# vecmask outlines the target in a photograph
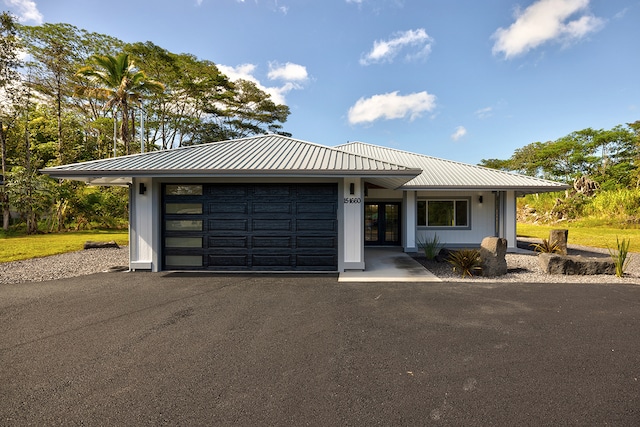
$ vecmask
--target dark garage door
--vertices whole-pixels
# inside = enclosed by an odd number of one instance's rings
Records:
[[[163,189],[163,270],[263,271],[337,271],[337,184],[206,184],[200,185],[164,184]]]

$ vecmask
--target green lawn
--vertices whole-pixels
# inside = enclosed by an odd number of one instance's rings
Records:
[[[91,230],[85,231],[55,233],[34,235],[30,236],[10,236],[0,237],[0,262],[5,262],[21,260],[52,255],[81,250],[86,241],[110,241],[114,240],[120,245],[128,245],[128,231],[124,230]]]
[[[517,236],[545,239],[548,239],[550,230],[555,229],[568,229],[568,243],[572,244],[604,248],[616,249],[616,238],[623,239],[630,239],[630,252],[640,252],[640,229],[624,229],[600,226],[596,227],[582,226],[579,224],[567,224],[551,226],[549,225],[538,225],[518,223],[517,228]]]

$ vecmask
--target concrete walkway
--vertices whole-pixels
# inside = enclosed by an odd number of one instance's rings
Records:
[[[374,248],[369,247],[365,249],[365,271],[348,271],[340,273],[338,281],[341,282],[441,282],[441,280],[426,269],[419,263],[410,256],[405,253],[399,248],[386,247]]]

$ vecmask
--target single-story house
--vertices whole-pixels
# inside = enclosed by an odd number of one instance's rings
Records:
[[[96,185],[129,186],[130,236],[130,269],[135,270],[295,271],[338,271],[365,269],[365,247],[377,245],[398,246],[407,252],[417,251],[421,243],[436,236],[448,247],[478,247],[485,236],[506,237],[510,251],[516,248],[516,198],[523,194],[565,190],[565,184],[358,142],[329,147],[278,135],[263,135],[239,139],[46,168],[42,172],[56,178],[77,180]]]

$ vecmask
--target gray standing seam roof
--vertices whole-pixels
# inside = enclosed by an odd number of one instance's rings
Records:
[[[300,173],[327,175],[368,175],[403,175],[408,179],[419,174],[420,170],[405,166],[287,137],[276,135],[260,136],[185,147],[169,150],[151,152],[65,165],[43,169],[43,173],[56,177],[99,176],[148,176],[171,175],[187,176],[224,174],[277,174],[290,175]]]
[[[126,184],[131,177],[220,177],[224,176],[245,177],[267,176],[298,177],[356,176],[366,178],[369,182],[388,188],[444,190],[516,190],[520,192],[539,192],[563,190],[568,186],[555,182],[501,171],[359,142],[349,143],[335,147],[329,147],[279,135],[262,135],[245,138],[132,155],[45,168],[42,172],[56,178],[78,179],[101,184]]]
[[[402,185],[401,189],[459,190],[477,189],[506,190],[517,190],[523,192],[531,192],[560,191],[566,189],[567,185],[556,182],[479,166],[441,159],[429,156],[358,142],[352,142],[335,147],[338,149],[373,158],[383,158],[391,162],[421,169],[422,173],[411,180]]]

